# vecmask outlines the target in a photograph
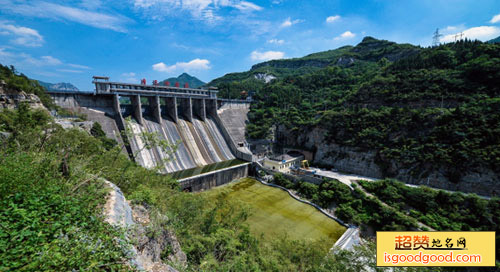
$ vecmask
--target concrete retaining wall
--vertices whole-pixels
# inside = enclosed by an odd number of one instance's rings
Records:
[[[187,178],[178,180],[180,184],[181,189],[195,192],[205,190],[228,183],[232,181],[248,176],[248,174],[250,163],[244,163],[246,164],[237,165],[232,167],[226,168]]]
[[[74,108],[78,107],[97,108],[113,108],[113,101],[112,96],[103,96],[101,95],[97,96],[92,93],[87,94],[77,93],[49,93],[56,105],[57,105],[63,108]]]
[[[123,146],[123,140],[120,133],[124,128],[123,119],[119,110],[119,104],[118,97],[113,95],[101,96],[96,96],[91,93],[55,93],[51,92],[49,93],[55,104],[62,108],[70,110],[74,112],[86,115],[88,120],[100,123],[107,137],[116,140],[120,146]],[[124,151],[130,152],[131,151],[124,147]]]
[[[238,149],[236,144],[232,138],[217,113],[214,117],[214,118],[218,127],[220,127],[224,138],[228,144],[235,157],[239,159],[251,162],[255,161],[255,160],[254,156],[250,153],[243,152]]]

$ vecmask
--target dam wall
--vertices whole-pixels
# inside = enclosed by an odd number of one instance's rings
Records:
[[[235,158],[223,137],[218,127],[210,116],[204,121],[194,118],[191,123],[183,118],[179,118],[177,123],[165,118],[160,124],[150,116],[144,116],[141,125],[135,118],[130,120],[125,120],[127,126],[132,129],[133,133],[129,139],[136,162],[147,168],[158,168],[163,173],[171,173],[192,168],[204,166],[224,161],[231,160]],[[151,148],[145,148],[146,143],[142,136],[144,132],[157,134],[159,138],[173,145],[177,145],[177,149],[165,149],[156,145]]]
[[[50,95],[56,105],[64,109],[66,109],[78,114],[82,114],[86,116],[88,120],[94,121],[100,123],[101,126],[107,137],[116,140],[123,147],[123,141],[120,131],[124,129],[124,124],[120,112],[118,111],[119,105],[118,97],[114,96],[107,96],[105,97],[97,96],[92,93],[78,93],[56,92],[49,92]]]
[[[190,191],[194,192],[206,190],[211,188],[225,184],[237,179],[243,178],[248,176],[250,166],[250,162],[218,170],[191,177],[180,179],[178,181],[182,190]]]
[[[230,131],[224,127],[224,123],[218,115],[218,108],[237,108],[227,101],[218,101],[214,90],[208,90],[120,83],[98,81],[96,85],[96,93],[63,93],[49,92],[55,103],[63,108],[86,114],[89,120],[100,122],[107,136],[115,139],[126,146],[129,154],[137,163],[147,168],[157,170],[162,173],[172,173],[184,170],[202,167],[238,158],[247,161],[252,161],[253,157],[250,152],[237,145]],[[151,140],[151,135],[158,135],[159,139],[176,148],[170,148],[162,145],[160,141]],[[237,109],[248,108],[248,104],[242,103]],[[245,120],[246,116],[233,116],[238,120]],[[121,138],[121,131],[126,131],[127,137]],[[246,124],[239,122],[240,126]],[[244,126],[240,131],[244,132]]]

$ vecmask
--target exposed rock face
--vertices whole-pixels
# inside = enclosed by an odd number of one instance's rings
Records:
[[[297,58],[297,59],[275,60],[273,60],[253,65],[251,69],[252,70],[254,70],[261,67],[267,67],[265,66],[276,68],[298,68],[308,66],[313,67],[317,67],[322,68],[328,66],[331,62],[331,60],[325,59],[305,59]]]
[[[0,109],[14,109],[18,107],[20,103],[25,102],[29,104],[31,108],[36,109],[45,109],[39,98],[33,94],[27,94],[21,90],[21,92],[13,90],[8,89],[4,81],[0,81]]]
[[[260,80],[264,81],[264,83],[268,83],[277,78],[274,75],[265,73],[258,73],[254,75],[254,78]]]
[[[298,143],[303,143],[304,146],[309,149],[316,150],[314,154],[314,162],[332,166],[332,167],[344,172],[353,173],[377,178],[381,178],[384,176],[379,166],[375,162],[376,151],[362,151],[356,148],[340,146],[334,143],[329,143],[326,139],[325,141],[326,130],[318,128],[315,128],[308,134],[299,135],[298,139]]]
[[[340,66],[349,66],[353,64],[354,64],[355,60],[354,58],[350,57],[341,57],[337,60],[336,64]]]
[[[166,228],[158,227],[156,231],[151,231],[151,226],[155,224],[151,222],[148,211],[143,205],[133,205],[132,212],[134,222],[136,222],[138,226],[134,234],[137,246],[138,258],[143,264],[146,269],[152,271],[165,271],[163,270],[152,270],[153,266],[158,268],[164,266],[161,259],[162,255],[166,254],[169,261],[176,263],[182,266],[186,266],[187,258],[182,250],[178,241],[174,233]],[[158,221],[165,222],[167,218],[159,214],[156,214]]]
[[[279,133],[283,137],[280,139],[285,145],[294,146],[300,146],[310,150],[314,150],[314,158],[313,162],[332,167],[340,171],[377,178],[382,178],[386,177],[395,178],[407,183],[426,185],[432,187],[455,191],[461,191],[469,193],[475,193],[486,196],[496,196],[500,195],[500,175],[492,170],[487,168],[471,169],[464,170],[461,174],[458,180],[453,181],[451,180],[447,169],[436,169],[432,165],[422,166],[426,169],[414,169],[418,166],[406,166],[397,161],[392,160],[388,165],[381,166],[380,160],[380,156],[376,150],[365,150],[354,147],[341,146],[333,142],[326,141],[326,129],[315,128],[306,133],[295,134],[287,131],[283,126],[278,127]],[[383,161],[389,161],[387,158]],[[414,174],[417,171],[418,175]]]
[[[128,253],[130,257],[130,264],[139,270],[143,270],[155,272],[173,272],[178,270],[166,264],[161,259],[162,255],[167,254],[168,260],[182,266],[186,265],[186,256],[182,251],[179,243],[173,232],[162,226],[155,226],[150,217],[150,213],[144,206],[138,205],[131,207],[118,187],[109,181],[104,181],[111,189],[104,207],[104,211],[105,221],[113,225],[123,227],[129,230],[127,239],[134,242],[134,245]],[[168,218],[163,218],[158,214],[156,219],[160,222],[165,222]]]
[[[92,127],[95,122],[93,121],[88,121],[76,122],[70,119],[59,118],[61,119],[56,119],[55,122],[60,125],[65,129],[78,128],[90,133],[90,131]]]

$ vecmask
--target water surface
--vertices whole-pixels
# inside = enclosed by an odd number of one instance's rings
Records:
[[[286,232],[291,239],[305,239],[315,241],[319,241],[326,246],[331,247],[340,237],[345,232],[346,228],[323,214],[313,207],[304,203],[298,201],[290,197],[288,193],[280,189],[264,185],[254,179],[248,178],[244,178],[239,181],[233,182],[226,185],[214,188],[203,193],[214,197],[222,192],[227,192],[227,197],[231,200],[238,200],[249,205],[252,209],[252,214],[247,220],[252,232],[257,235],[263,234],[265,239],[269,239]]]

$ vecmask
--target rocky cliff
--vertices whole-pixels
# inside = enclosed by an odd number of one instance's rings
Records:
[[[459,177],[451,177],[448,169],[440,168],[436,169],[431,165],[427,165],[419,166],[415,165],[408,167],[395,160],[390,160],[381,156],[378,151],[339,145],[326,139],[327,131],[317,127],[303,133],[299,133],[286,130],[283,126],[278,126],[278,133],[283,144],[290,146],[300,146],[314,151],[313,162],[322,166],[335,168],[340,171],[378,178],[394,178],[410,184],[423,185],[448,190],[468,192],[486,196],[499,196],[500,192],[497,188],[500,181],[499,175],[490,169],[482,167],[472,169],[462,172]]]
[[[180,245],[174,233],[161,224],[168,219],[164,216],[157,214],[152,215],[150,211],[145,207],[141,205],[131,205],[125,198],[121,190],[115,185],[109,181],[105,181],[110,190],[104,209],[104,216],[106,221],[112,225],[121,227],[127,229],[128,233],[126,242],[131,244],[130,252],[127,254],[130,258],[129,262],[131,266],[141,271],[164,272],[173,272],[178,271],[171,266],[165,263],[162,257],[179,267],[185,267],[187,259],[185,253],[181,250]]]
[[[18,107],[20,103],[28,103],[31,108],[38,109],[45,109],[38,96],[32,94],[28,94],[23,91],[12,90],[8,88],[4,81],[0,81],[0,109],[13,109]]]

